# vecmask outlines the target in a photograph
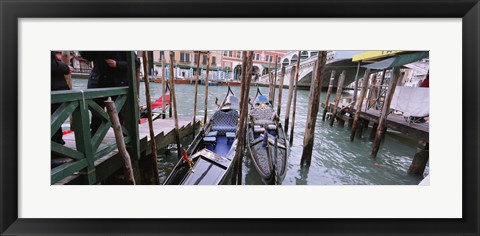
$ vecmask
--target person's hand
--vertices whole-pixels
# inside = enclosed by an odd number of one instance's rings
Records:
[[[69,66],[69,69],[70,73],[74,72],[74,68],[71,66]]]
[[[118,67],[117,66],[117,64],[115,60],[111,59],[106,59],[105,61],[109,67],[114,68]]]

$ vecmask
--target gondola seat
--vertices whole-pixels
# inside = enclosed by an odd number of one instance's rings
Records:
[[[212,131],[217,131],[219,136],[220,135],[224,135],[228,132],[235,132],[237,128],[238,116],[238,112],[234,110],[222,111],[224,110],[221,111],[217,111],[212,117],[210,121],[212,125]]]
[[[235,140],[236,134],[235,132],[226,132],[227,142],[233,142],[234,138]]]
[[[274,119],[276,115],[272,108],[268,107],[264,109],[262,108],[256,108],[251,111],[250,114],[252,120],[255,125],[265,125],[274,124]]]
[[[216,147],[216,137],[205,137],[204,136],[203,141],[205,145],[206,146],[210,145],[214,151]]]
[[[217,131],[213,131],[209,132],[206,136],[207,137],[215,137],[219,134],[218,133]]]
[[[263,133],[265,132],[265,128],[264,128],[259,125],[254,125],[254,133]]]

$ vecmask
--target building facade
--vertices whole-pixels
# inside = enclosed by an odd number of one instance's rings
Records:
[[[253,76],[252,78],[255,82],[261,76],[269,73],[273,69],[275,68],[275,60],[277,60],[277,68],[279,68],[281,59],[288,51],[254,51],[253,66]],[[225,73],[224,79],[229,80],[239,80],[241,75],[242,55],[242,51],[233,51],[222,51],[222,67]]]

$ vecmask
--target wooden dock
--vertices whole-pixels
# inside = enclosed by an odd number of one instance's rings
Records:
[[[429,123],[408,123],[402,115],[389,114],[387,118],[386,127],[391,130],[397,131],[418,140],[423,141],[429,142]],[[381,111],[377,110],[370,109],[365,112],[360,112],[360,118],[364,119],[377,124],[380,116],[380,112]]]
[[[122,160],[118,154],[117,147],[108,152],[99,154],[96,158],[95,163],[95,167],[97,174],[97,181],[100,181],[106,178],[123,166]],[[157,149],[162,149],[175,142],[174,125],[173,117],[168,119],[158,119],[153,121],[154,133],[155,133]],[[140,150],[142,158],[151,154],[150,140],[148,122],[139,125]],[[181,139],[192,133],[192,119],[188,118],[179,118],[179,133]],[[101,150],[109,144],[115,142],[114,131],[110,128],[97,150]],[[79,173],[74,175],[66,177],[66,178],[56,183],[56,185],[71,184],[78,184],[79,178],[77,178],[83,174]],[[76,149],[75,140],[75,136],[72,132],[63,136],[65,143],[65,147]],[[195,127],[199,127],[199,119]]]
[[[390,130],[397,131],[408,136],[420,141],[429,142],[429,123],[410,123],[401,115],[397,115],[392,113],[388,115],[386,125],[387,129]],[[368,109],[370,110],[360,112],[360,118],[365,121],[371,122],[374,124],[378,124],[381,110]],[[338,121],[339,119],[342,123],[346,122],[350,124],[353,120],[353,118],[345,114],[345,112],[340,112],[340,109],[344,106],[348,105],[348,103],[339,104],[337,108],[339,112],[337,112],[336,117]],[[353,109],[344,109],[349,111],[352,117],[356,110]],[[330,107],[334,106],[334,102],[330,102]],[[322,107],[324,108],[326,104],[322,103]]]

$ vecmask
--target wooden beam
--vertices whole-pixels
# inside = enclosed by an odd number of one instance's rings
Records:
[[[198,51],[197,56],[197,66],[195,83],[194,94],[194,103],[193,114],[193,118],[192,135],[194,139],[195,137],[195,133],[196,127],[195,123],[196,119],[197,101],[198,87],[199,74],[201,73],[200,66],[200,58],[201,54],[200,51]]]
[[[159,185],[159,177],[157,159],[157,146],[155,142],[155,136],[153,128],[152,112],[151,101],[149,81],[148,73],[145,73],[145,77],[144,81],[145,87],[145,96],[147,108],[147,115],[152,152],[152,155],[150,155],[150,161],[147,166],[147,171],[146,175],[150,178],[148,179],[149,183]],[[147,51],[143,51],[143,65],[144,71],[148,71],[149,62],[148,59]]]
[[[290,75],[290,79],[288,96],[286,109],[285,120],[285,133],[288,133],[288,129],[290,113],[291,106],[293,94],[294,82],[294,78],[295,80],[294,74],[295,72],[298,68],[292,66]],[[300,60],[300,58],[297,59]]]
[[[354,87],[353,100],[354,108],[356,105],[357,98],[358,86],[358,78],[360,67],[361,61],[359,61],[357,67],[357,69],[354,82]]]
[[[331,75],[327,92],[325,104],[323,112],[322,121],[325,121],[327,112],[328,112],[329,108],[330,96],[332,91],[333,85],[335,78],[335,70],[332,70]]]
[[[207,64],[206,71],[205,88],[205,92],[204,109],[204,124],[207,125],[208,109],[208,99],[209,77],[210,59],[210,52],[207,52]]]
[[[281,69],[280,80],[279,89],[277,107],[277,115],[280,120],[281,111],[282,97],[283,86],[285,73],[285,68],[283,65]]]
[[[427,142],[420,142],[420,146],[421,147],[417,148],[417,151],[409,168],[407,174],[412,175],[423,176],[424,171],[429,158],[429,143]]]
[[[242,71],[242,88],[245,90],[241,91],[243,100],[241,102],[240,114],[237,131],[237,145],[233,162],[234,162],[232,184],[238,185],[242,183],[242,165],[245,147],[246,141],[246,131],[248,111],[248,96],[252,79],[253,59],[254,51],[243,52],[244,55],[243,64],[246,64],[246,71]]]
[[[339,77],[339,80],[337,86],[337,91],[333,109],[333,113],[332,118],[330,122],[330,126],[333,126],[333,124],[336,118],[338,109],[338,105],[341,98],[341,95],[345,78],[345,74],[346,72],[347,71],[343,70]]]
[[[277,72],[278,60],[278,56],[275,56],[275,65],[274,78],[273,93],[271,99],[272,99],[271,102],[272,108],[274,105],[275,95],[276,91],[277,79]],[[281,88],[284,86],[280,87]]]
[[[370,69],[367,69],[365,72],[363,81],[362,83],[361,98],[357,106],[357,107],[353,122],[352,127],[350,138],[351,141],[353,141],[357,127],[358,120],[360,115],[363,103],[366,93],[367,88],[369,83],[370,75]]]
[[[171,70],[170,77],[170,94],[171,104],[171,108],[173,104],[174,121],[175,125],[175,134],[177,146],[178,158],[179,160],[181,157],[181,153],[182,153],[180,141],[179,128],[178,122],[177,105],[176,96],[174,86],[174,71],[175,55],[173,51],[170,51],[170,72]]]
[[[390,112],[390,107],[391,101],[397,85],[397,82],[400,76],[400,69],[401,68],[397,67],[393,69],[393,73],[392,74],[393,78],[391,79],[390,83],[385,100],[383,104],[381,116],[380,116],[378,125],[375,138],[372,145],[372,150],[371,155],[375,158],[378,152],[379,148],[380,142],[382,138],[384,131],[385,124],[388,116]]]
[[[318,62],[315,75],[315,79],[312,79],[309,100],[309,105],[308,109],[307,118],[303,143],[303,150],[301,160],[301,166],[305,165],[309,167],[311,163],[312,154],[314,142],[315,125],[319,108],[319,103],[322,84],[323,77],[325,68],[327,51],[320,51],[318,54]]]
[[[162,59],[162,119],[165,119],[166,117],[166,90],[167,86],[166,69],[165,55],[165,51],[163,51]],[[171,104],[168,105],[171,106]]]
[[[121,126],[114,102],[109,97],[107,101],[105,101],[105,106],[111,122],[112,124],[112,128],[114,132],[116,142],[119,153],[122,158],[124,165],[125,169],[124,173],[128,184],[136,185],[135,178],[134,178],[132,165],[129,153],[127,152],[125,143]]]
[[[295,79],[294,90],[293,106],[292,117],[292,124],[290,136],[290,145],[294,144],[293,143],[294,131],[295,121],[296,105],[298,86],[300,62],[300,58],[301,52],[300,50],[298,54],[299,55],[299,59],[297,62],[297,67]]]

